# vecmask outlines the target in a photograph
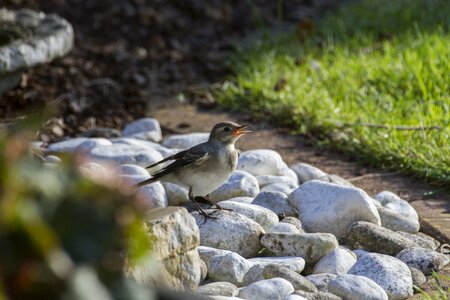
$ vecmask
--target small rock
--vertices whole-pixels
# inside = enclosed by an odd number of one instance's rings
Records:
[[[294,293],[303,297],[307,299],[308,300],[342,300],[342,298],[338,296],[331,293],[325,292],[321,292],[321,291],[313,293],[311,292],[307,292],[300,290],[296,290]]]
[[[284,223],[286,223],[294,225],[300,231],[304,231],[302,227],[301,221],[296,217],[289,217],[289,216],[284,218],[279,222]]]
[[[292,177],[288,176],[267,175],[257,175],[256,178],[260,187],[267,185],[276,183],[280,183],[290,185],[296,186],[299,184]]]
[[[413,295],[413,286],[411,273],[407,265],[401,261],[391,256],[375,253],[367,253],[358,258],[358,259],[354,266],[349,270],[349,274],[364,276],[372,280],[380,286],[387,294],[390,299],[404,299]]]
[[[132,122],[125,126],[123,130],[122,135],[126,137],[137,137],[141,139],[148,140],[155,142],[160,142],[162,139],[162,134],[159,122],[155,119],[151,118],[142,118]]]
[[[103,138],[90,138],[83,142],[78,145],[75,149],[75,151],[80,152],[86,152],[90,150],[95,147],[102,146],[108,146],[112,145],[111,141],[108,140]]]
[[[305,298],[299,295],[295,294],[290,294],[292,295],[288,295],[285,299],[284,297],[284,300],[307,300],[307,298]]]
[[[257,264],[252,266],[245,275],[243,279],[242,286],[247,286],[251,284],[265,279],[264,278],[262,275],[262,272],[265,266]]]
[[[352,183],[345,179],[337,175],[331,174],[327,174],[328,180],[331,184],[332,183],[343,186],[354,187],[354,186]]]
[[[144,178],[143,180],[150,178],[148,171],[144,168],[137,165],[131,164],[123,164],[116,167],[117,172],[121,175],[139,176]]]
[[[349,229],[347,244],[354,249],[362,249],[368,251],[386,254],[394,256],[399,252],[405,249],[417,246],[416,244],[407,238],[389,229],[367,222],[355,222]]]
[[[121,131],[114,128],[102,127],[96,127],[94,128],[90,128],[80,134],[82,135],[80,136],[89,138],[94,137],[99,137],[108,139],[113,138],[119,137],[121,135]]]
[[[395,212],[417,222],[418,222],[418,215],[414,208],[406,201],[402,199],[397,195],[389,191],[382,191],[373,198],[381,203],[383,207],[390,209]]]
[[[152,149],[146,148],[139,148],[124,144],[115,144],[108,146],[98,146],[90,150],[88,154],[93,159],[102,161],[113,162],[117,164],[134,164],[146,167],[158,161],[163,159],[162,155],[157,151]]]
[[[262,271],[262,275],[264,279],[278,278],[276,277],[285,279],[290,282],[293,286],[295,290],[303,290],[309,292],[316,292],[318,291],[314,284],[306,278],[298,273],[293,271],[288,268],[282,266],[270,264],[264,267]]]
[[[279,175],[291,178],[293,185],[294,183],[297,187],[299,184],[298,178],[296,173],[284,163],[284,164],[281,170],[280,171]]]
[[[420,287],[426,283],[427,279],[423,272],[413,267],[408,266],[411,272],[413,283],[415,285]]]
[[[215,295],[223,296],[234,297],[238,295],[239,293],[238,288],[233,284],[229,282],[221,281],[217,282],[215,282],[200,286],[196,292],[199,294],[204,295],[217,296]]]
[[[49,163],[58,163],[62,161],[58,156],[52,155],[48,155],[44,157],[45,161]]]
[[[242,196],[251,197],[256,196],[259,192],[259,186],[255,177],[247,172],[238,170],[233,172],[226,182],[214,191],[209,194],[211,200],[216,202]]]
[[[245,275],[252,265],[244,258],[236,253],[232,252],[221,256],[214,256],[210,258],[207,264],[208,268],[208,275],[211,280],[216,281],[225,281],[230,282],[237,285],[241,284]]]
[[[175,154],[181,151],[181,149],[170,149],[163,146],[157,143],[149,141],[132,138],[123,137],[121,138],[115,138],[110,140],[115,144],[123,144],[139,148],[150,149],[158,151],[164,158]]]
[[[348,274],[343,274],[334,279],[329,282],[328,286],[328,290],[332,293],[344,299],[349,300],[358,300],[362,299],[367,300],[388,300],[388,297],[386,293],[380,286],[370,279],[363,276],[360,276]]]
[[[249,300],[269,300],[267,299],[276,300],[283,300],[287,296],[293,293],[294,289],[291,283],[284,279],[280,278],[274,278],[265,280],[253,283],[247,286],[240,290],[239,297]]]
[[[265,149],[257,149],[243,152],[240,155],[237,168],[240,170],[244,170],[255,176],[264,175],[279,175],[281,171],[285,165],[280,155],[276,151]]]
[[[168,204],[172,206],[177,206],[181,204],[190,202],[188,194],[188,189],[169,182],[162,182],[163,186],[165,189],[168,199]]]
[[[78,146],[82,143],[90,139],[82,137],[77,137],[79,138],[72,138],[62,141],[51,144],[48,146],[48,150],[52,152],[75,152]]]
[[[299,183],[301,184],[303,183],[314,179],[323,181],[328,182],[329,180],[326,173],[319,169],[311,165],[304,163],[298,163],[292,166],[291,167],[291,168],[296,174],[298,178]]]
[[[232,201],[242,203],[246,203],[251,204],[254,198],[252,197],[233,197],[235,198],[228,199],[228,201]]]
[[[201,274],[200,283],[205,281],[208,273],[207,265],[206,264],[202,259],[200,265],[201,270]]]
[[[217,300],[246,300],[244,299],[239,297],[235,297],[221,296],[209,296],[210,299]]]
[[[423,272],[426,275],[430,275],[434,271],[438,271],[442,269],[446,265],[450,262],[449,258],[445,254],[439,253],[433,250],[421,248],[415,247],[417,248],[411,248],[405,249],[399,252],[396,257],[408,265],[408,266],[416,268]]]
[[[270,226],[266,231],[266,233],[295,233],[293,234],[300,233],[305,233],[303,230],[301,231],[294,225],[288,223],[284,223],[280,222]]]
[[[381,223],[377,210],[371,199],[363,190],[353,187],[347,187],[315,180],[311,180],[303,184],[289,195],[288,199],[291,204],[299,213],[299,218],[302,222],[304,229],[308,232],[326,232],[334,234],[338,239],[342,239],[346,237],[350,225],[357,221],[366,221],[380,225]]]
[[[201,241],[201,245],[207,246],[220,249],[229,250],[237,253],[246,258],[256,256],[262,247],[259,237],[264,231],[260,225],[254,221],[240,214],[227,211],[215,211],[214,216],[219,219],[206,219],[197,212],[193,212],[192,214],[195,218],[200,231]],[[211,213],[213,210],[206,210],[207,213]]]
[[[264,246],[277,255],[288,256],[299,256],[305,259],[307,264],[314,264],[321,258],[338,246],[338,241],[332,234],[326,233],[313,233],[295,234],[273,233],[269,233],[262,236],[261,241]]]
[[[263,187],[261,189],[262,192],[281,192],[287,195],[291,193],[293,190],[297,188],[297,185],[288,184],[282,183],[275,183],[266,185]]]
[[[92,162],[81,164],[79,168],[82,175],[93,180],[107,178],[109,174],[110,175],[106,169],[103,165]]]
[[[171,148],[176,148],[185,150],[201,143],[207,142],[209,138],[210,133],[189,133],[191,134],[186,134],[172,135],[164,139],[163,143],[162,143],[164,147]]]
[[[261,192],[256,196],[252,202],[252,204],[258,205],[269,209],[278,215],[279,214],[283,214],[286,216],[298,216],[297,212],[290,204],[285,193],[279,192],[269,192]]]
[[[338,275],[342,274],[346,274],[351,267],[356,263],[357,258],[355,254],[351,251],[344,248],[338,247],[330,252],[319,260],[315,265],[312,272],[313,274],[324,273],[329,273]]]
[[[156,208],[161,207],[168,207],[168,199],[165,190],[163,186],[160,182],[155,182],[138,188],[137,191],[136,196],[143,209],[147,210]]]
[[[263,229],[266,229],[275,224],[278,223],[278,217],[275,213],[270,210],[263,207],[257,205],[235,202],[227,200],[220,202],[220,206],[227,209],[230,209],[236,213],[238,213],[248,217],[249,218],[260,224]]]
[[[405,232],[399,231],[396,233],[398,233],[409,239],[419,246],[423,248],[425,248],[435,250],[439,247],[440,244],[436,239],[421,232],[414,234],[409,233]]]
[[[197,249],[200,257],[202,261],[203,261],[207,264],[212,257],[217,256],[223,256],[233,252],[226,250],[218,249],[206,246],[198,246]]]
[[[296,256],[288,256],[284,257],[257,257],[248,259],[248,261],[254,265],[266,266],[269,265],[279,265],[287,268],[295,272],[300,273],[302,272],[305,266],[305,261],[303,258]]]
[[[330,281],[336,279],[338,275],[326,273],[321,273],[323,274],[315,274],[306,276],[306,278],[312,282],[317,288],[319,291],[324,292],[328,292],[328,285]]]
[[[418,233],[420,226],[418,220],[414,220],[410,218],[403,215],[399,214],[392,210],[384,207],[377,208],[377,209],[381,219],[381,225],[386,228],[390,229],[394,231],[402,231],[410,233]]]

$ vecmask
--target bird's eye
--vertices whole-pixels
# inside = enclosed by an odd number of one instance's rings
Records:
[[[226,132],[229,132],[231,129],[228,127],[224,127],[224,129],[222,129]]]

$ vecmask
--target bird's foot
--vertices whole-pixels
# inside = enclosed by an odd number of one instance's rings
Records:
[[[216,208],[215,206],[216,211],[219,210],[223,210],[233,212],[233,209],[225,208],[221,206],[220,206],[217,204],[215,204]]]

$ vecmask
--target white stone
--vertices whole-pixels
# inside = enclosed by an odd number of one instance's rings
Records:
[[[110,177],[111,175],[113,176],[116,174],[108,174],[108,172],[106,168],[102,165],[97,163],[92,162],[88,162],[83,164],[79,166],[79,169],[82,175],[93,180],[97,180]]]
[[[298,216],[297,211],[291,206],[289,202],[286,194],[281,192],[261,192],[253,199],[252,204],[258,205],[269,209],[278,215],[279,214],[283,214],[286,216]]]
[[[334,234],[338,239],[342,239],[346,237],[350,225],[357,221],[367,221],[379,225],[381,224],[380,218],[376,208],[371,199],[362,189],[351,187],[347,187],[315,180],[304,183],[289,195],[288,199],[291,204],[299,213],[299,218],[302,222],[304,229],[308,232],[326,232]]]
[[[411,273],[407,265],[398,259],[387,255],[375,253],[368,253],[360,256],[354,266],[349,270],[349,274],[364,276],[372,280],[380,286],[387,294],[389,298],[394,300],[399,299],[404,299],[413,295],[413,285]]]
[[[58,156],[52,155],[48,155],[44,157],[45,161],[49,163],[58,163],[62,161]]]
[[[284,163],[284,164],[280,171],[279,175],[282,176],[291,178],[292,183],[298,186],[299,185],[299,181],[296,173]]]
[[[284,297],[284,300],[306,300],[308,299],[299,295],[294,294],[290,294],[292,295],[288,295],[285,299]]]
[[[244,258],[236,253],[232,252],[221,256],[214,256],[210,258],[207,264],[208,266],[208,275],[211,280],[216,281],[225,281],[230,282],[237,285],[241,284],[245,275],[252,265]]]
[[[210,296],[211,299],[218,300],[245,300],[245,299],[237,297],[220,296],[219,296]]]
[[[396,257],[405,263],[409,266],[420,270],[426,275],[430,275],[434,271],[438,271],[442,269],[446,265],[450,262],[449,258],[447,255],[437,252],[433,250],[421,248],[409,248],[399,252]]]
[[[284,163],[280,155],[276,151],[265,149],[258,149],[242,152],[240,155],[237,168],[248,172],[256,176],[261,175],[279,175],[285,164]]]
[[[275,213],[270,210],[260,206],[251,204],[243,203],[236,202],[227,200],[220,202],[220,206],[224,208],[233,210],[236,213],[238,213],[248,217],[249,218],[260,224],[263,229],[266,229],[275,224],[279,222],[278,217]]]
[[[229,250],[237,253],[246,258],[256,256],[262,247],[259,237],[264,231],[260,225],[247,217],[237,213],[226,211],[217,211],[212,215],[219,219],[205,219],[202,215],[197,212],[193,212],[192,214],[196,220],[200,231],[201,241],[201,245],[207,246],[220,249]],[[207,213],[211,213],[214,210],[206,210]]]
[[[123,144],[140,148],[151,149],[158,151],[164,158],[175,154],[183,150],[181,149],[171,149],[163,146],[157,143],[149,141],[136,139],[134,138],[123,137],[119,138],[114,138],[110,140],[114,144]]]
[[[301,184],[308,181],[316,179],[317,180],[328,182],[329,180],[326,173],[319,169],[309,164],[305,163],[298,163],[292,166],[291,167],[291,168],[296,174],[298,178],[299,183]]]
[[[256,178],[260,187],[262,187],[269,184],[280,183],[284,184],[293,185],[295,186],[298,185],[297,182],[294,181],[292,177],[287,176],[267,175],[257,175]]]
[[[156,208],[161,207],[168,207],[168,199],[164,188],[160,182],[155,182],[138,188],[136,195],[137,199],[139,202],[141,208],[147,210]]]
[[[214,191],[209,194],[211,200],[216,202],[230,199],[232,198],[245,196],[246,197],[252,197],[256,196],[259,192],[259,186],[255,177],[249,173],[244,171],[236,170],[231,175],[226,182]]]
[[[340,275],[335,279],[330,281],[328,285],[328,291],[344,299],[349,300],[358,300],[362,299],[367,300],[388,300],[388,297],[386,293],[380,286],[370,279],[366,277],[348,274]]]
[[[199,287],[196,293],[203,295],[215,296],[219,295],[221,296],[232,297],[237,296],[239,292],[237,287],[233,284],[229,282],[221,281],[217,282],[215,282],[204,285]]]
[[[302,272],[305,266],[305,261],[302,257],[294,256],[288,256],[282,257],[257,257],[248,259],[249,262],[253,265],[259,265],[264,267],[270,264],[274,264],[286,267],[292,270],[293,271],[300,273]]]
[[[323,273],[319,274],[315,274],[306,276],[306,278],[312,282],[315,285],[319,291],[324,292],[328,292],[328,285],[330,281],[335,279],[336,277],[337,279],[337,275],[328,273]]]
[[[299,256],[305,259],[306,263],[313,264],[317,262],[321,258],[338,246],[338,241],[332,234],[326,233],[308,233],[296,234],[274,233],[267,233],[261,237],[261,243],[268,249],[278,256]]]
[[[390,209],[382,207],[377,208],[381,221],[381,225],[386,228],[390,229],[394,231],[401,231],[411,233],[416,233],[419,231],[420,227],[419,221],[405,216],[398,213]]]
[[[207,264],[212,257],[219,256],[223,256],[227,254],[232,253],[231,251],[213,248],[214,247],[202,246],[198,246],[197,248],[200,258]]]
[[[116,167],[117,172],[121,175],[125,175],[140,176],[144,178],[144,180],[150,177],[150,176],[147,170],[144,168],[137,165],[131,164],[123,164]]]
[[[159,122],[155,119],[151,118],[141,118],[130,123],[126,125],[122,132],[122,136],[137,136],[144,140],[148,140],[156,142],[160,142],[162,139],[162,135],[160,126]]]
[[[176,148],[185,150],[194,146],[201,143],[208,141],[210,133],[191,133],[189,134],[184,134],[172,135],[164,139],[163,143],[162,143],[164,147],[171,148]]]
[[[281,192],[287,195],[297,188],[297,186],[283,183],[272,183],[274,184],[269,184],[261,188],[261,191],[264,192]]]
[[[264,267],[263,265],[258,265],[258,264],[252,266],[245,275],[243,279],[242,286],[247,286],[251,284],[265,279],[262,274]]]
[[[249,300],[283,300],[287,296],[293,293],[294,289],[291,283],[284,279],[280,278],[273,278],[271,279],[263,280],[252,284],[240,290],[239,297]]]
[[[176,206],[181,204],[190,202],[188,194],[188,189],[172,183],[166,182],[162,182],[163,186],[165,189],[168,199],[168,204],[172,206]]]
[[[85,152],[90,150],[95,147],[100,146],[108,146],[112,145],[112,142],[107,139],[103,138],[89,138],[89,139],[81,143],[76,147],[75,151],[80,152]]]
[[[324,273],[329,273],[338,275],[342,274],[346,274],[351,267],[356,263],[357,258],[355,254],[351,250],[339,247],[330,252],[318,261],[315,265],[312,272],[313,274]]]
[[[337,175],[333,174],[327,174],[328,181],[331,183],[337,184],[338,185],[354,187],[354,186],[352,183],[345,179]]]
[[[274,224],[267,229],[266,232],[267,233],[304,233],[304,232],[299,230],[296,226],[288,223],[284,223],[280,222],[275,224]]]
[[[242,203],[246,203],[251,204],[254,198],[252,197],[233,197],[235,198],[228,199],[228,201],[232,201]]]
[[[50,144],[47,149],[52,152],[75,152],[78,146],[84,142],[88,140],[88,138],[83,137],[80,137],[76,138],[72,138],[62,141]]]
[[[98,146],[90,150],[88,154],[91,158],[95,160],[113,162],[117,164],[136,164],[143,167],[146,167],[158,161],[163,159],[162,155],[157,151],[153,149],[145,148],[139,148],[124,144],[114,144],[110,146]]]

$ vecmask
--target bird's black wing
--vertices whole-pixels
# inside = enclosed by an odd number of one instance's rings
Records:
[[[146,167],[146,169],[152,168],[158,165],[167,161],[180,159],[181,158],[185,155],[185,153],[189,151],[190,150],[184,150],[186,151],[182,151],[170,156],[155,163]]]

